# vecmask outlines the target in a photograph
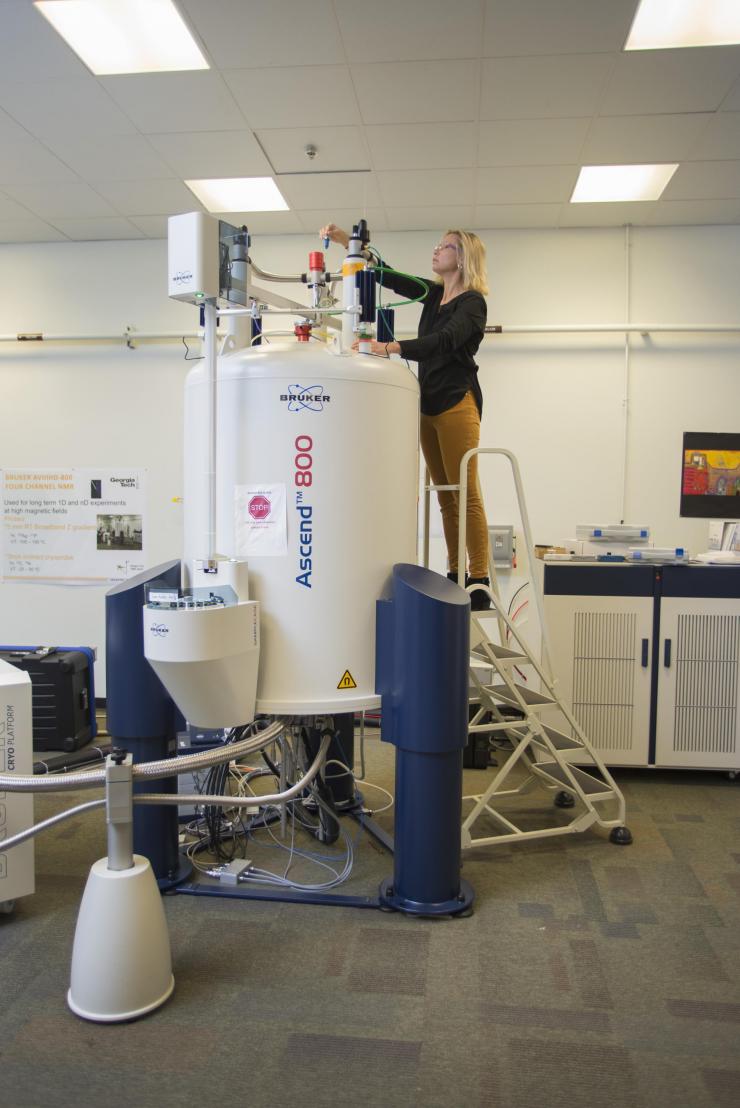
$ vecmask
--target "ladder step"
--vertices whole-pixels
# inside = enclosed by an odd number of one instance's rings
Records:
[[[520,662],[526,665],[530,660],[526,655],[486,641],[485,648],[491,652],[496,659],[503,662],[514,663]],[[473,655],[487,662],[488,658],[482,644],[474,647],[471,651]]]
[[[542,725],[543,729],[556,750],[562,751],[566,751],[578,749],[583,749],[583,743],[578,739],[568,735],[548,725]],[[532,742],[544,750],[548,749],[542,738],[536,732],[532,736]],[[510,728],[519,738],[526,738],[529,734],[528,730],[520,730],[516,728]]]
[[[570,770],[581,791],[592,799],[608,797],[614,795],[613,789],[605,782],[582,770],[572,765]],[[553,762],[535,763],[530,768],[541,776],[548,778],[572,793],[574,790],[565,768]]]
[[[515,684],[514,686],[522,700],[530,707],[534,708],[547,706],[556,703],[553,698],[535,691],[526,687]],[[519,702],[505,685],[488,686],[487,692],[497,701],[515,707],[520,707]]]

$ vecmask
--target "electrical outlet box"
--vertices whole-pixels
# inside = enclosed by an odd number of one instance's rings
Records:
[[[514,529],[512,525],[498,525],[488,527],[490,548],[495,568],[514,568],[515,548]]]

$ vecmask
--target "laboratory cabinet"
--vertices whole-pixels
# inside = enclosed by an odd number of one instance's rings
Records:
[[[740,567],[695,565],[639,565],[603,562],[546,564],[544,572],[544,606],[559,694],[573,707],[574,714],[598,753],[608,765],[740,770]]]

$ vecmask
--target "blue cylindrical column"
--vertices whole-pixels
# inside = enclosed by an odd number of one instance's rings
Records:
[[[380,897],[385,904],[413,915],[453,914],[468,909],[473,899],[472,889],[460,880],[462,795],[462,753],[468,738],[469,594],[449,580],[423,567],[404,564],[396,565],[386,594],[377,604],[376,690],[382,697],[382,739],[396,746],[394,878],[381,884]]]
[[[159,760],[175,754],[178,711],[144,655],[142,610],[146,602],[146,588],[157,582],[178,589],[180,584],[180,561],[176,560],[159,565],[113,587],[106,595],[106,698],[108,731],[116,744],[131,752],[135,763]],[[165,888],[185,878],[192,870],[179,853],[178,809],[175,805],[149,806],[139,805],[134,807],[134,852],[148,857],[160,887]],[[133,793],[152,792],[177,793],[177,776],[150,782],[136,780]]]

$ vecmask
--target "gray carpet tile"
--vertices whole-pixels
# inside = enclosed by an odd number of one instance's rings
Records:
[[[732,1108],[740,1102],[740,813],[740,786],[717,774],[618,771],[635,843],[627,848],[612,846],[602,831],[464,851],[462,871],[477,893],[473,916],[454,920],[410,918],[394,913],[269,902],[169,896],[164,899],[177,988],[167,1005],[143,1020],[118,1026],[89,1024],[70,1014],[65,1001],[77,909],[88,869],[106,851],[102,813],[91,813],[37,840],[38,891],[0,919],[0,1106],[11,1108],[163,1108],[215,1101],[260,1108],[297,1101],[309,1108],[334,1108],[358,1097],[380,1108]],[[356,846],[355,869],[345,891],[371,896],[393,869],[392,859],[352,821],[344,820]],[[368,740],[368,776],[392,788],[393,751],[373,737]],[[551,795],[541,791],[518,800],[529,826],[569,817],[551,810]],[[253,844],[262,864],[285,865],[283,854],[267,841]],[[72,796],[37,800],[38,818],[78,801]],[[480,789],[487,773],[466,770],[466,792]],[[390,830],[393,816],[387,812],[378,821]]]

